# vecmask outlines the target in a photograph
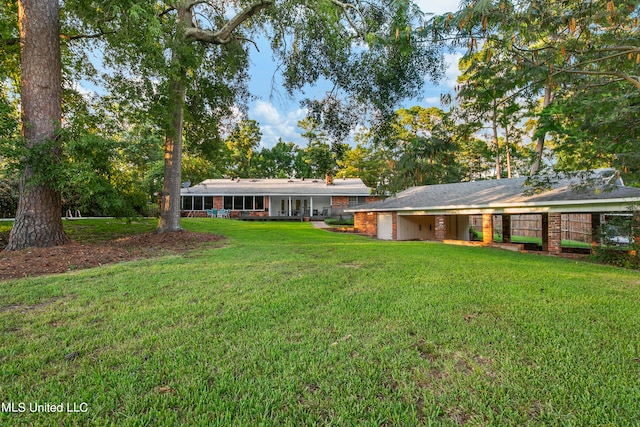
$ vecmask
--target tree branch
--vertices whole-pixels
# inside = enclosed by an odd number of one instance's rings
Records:
[[[186,38],[206,43],[215,44],[225,44],[231,41],[231,35],[235,29],[248,19],[255,15],[260,11],[274,4],[274,0],[262,0],[248,7],[240,12],[223,26],[220,30],[216,31],[205,30],[192,27],[186,29],[185,34]],[[192,6],[202,1],[195,1],[191,4]]]
[[[172,6],[168,7],[168,8],[161,12],[159,16],[161,17],[171,12],[172,11],[177,10]]]
[[[574,70],[564,69],[553,73],[550,77],[552,77],[556,75],[565,73],[568,74],[597,75],[595,76],[610,76],[617,77],[631,83],[640,91],[640,80],[633,77],[624,73],[611,71],[596,71],[578,70]]]
[[[343,10],[343,13],[349,24],[353,29],[359,36],[363,36],[360,29],[358,28],[356,24],[349,15],[348,9],[353,9],[362,19],[362,14],[358,8],[352,4],[344,3],[338,0],[331,0],[331,3],[339,7]]]
[[[101,30],[99,33],[93,34],[80,34],[74,35],[60,34],[60,38],[66,40],[73,41],[71,40],[86,39],[99,38],[106,35],[110,34],[114,34],[118,31],[108,31],[106,32]]]

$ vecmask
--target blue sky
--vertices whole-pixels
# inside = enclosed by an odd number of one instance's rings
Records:
[[[250,92],[258,98],[249,102],[249,118],[259,122],[262,134],[262,145],[270,148],[276,143],[280,137],[285,141],[291,141],[301,146],[306,146],[306,140],[300,137],[301,131],[297,126],[297,122],[306,116],[306,111],[299,106],[299,100],[302,96],[290,98],[278,84],[276,74],[274,86],[272,82],[275,70],[269,47],[265,45],[259,52],[253,50],[251,56],[251,68],[249,73],[251,77]],[[440,106],[440,94],[452,92],[458,75],[458,61],[461,55],[457,54],[445,53],[445,60],[448,66],[446,76],[436,85],[427,80],[424,93],[422,97],[413,101],[410,105],[431,106]],[[458,10],[459,0],[416,0],[417,5],[425,12],[438,14]],[[327,88],[323,86],[309,87],[305,92],[304,97],[313,98],[322,98]]]

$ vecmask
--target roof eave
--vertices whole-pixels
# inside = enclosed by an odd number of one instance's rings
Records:
[[[640,202],[640,197],[632,197],[630,198],[602,199],[588,200],[558,201],[519,203],[510,203],[475,205],[465,205],[443,206],[428,207],[378,208],[368,209],[363,207],[354,209],[348,209],[344,211],[351,213],[366,212],[396,212],[404,214],[417,213],[434,215],[441,214],[472,214],[493,213],[500,214],[560,212],[566,213],[579,212],[604,212],[613,210],[620,211],[628,210],[632,204]]]

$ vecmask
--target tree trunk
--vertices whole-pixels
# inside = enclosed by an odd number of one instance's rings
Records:
[[[494,100],[494,105],[492,122],[493,140],[495,147],[496,156],[495,163],[495,167],[496,179],[501,179],[501,161],[499,147],[498,122],[497,124],[497,108]]]
[[[509,124],[505,125],[505,144],[506,158],[507,176],[509,179],[512,178],[511,155],[510,153],[509,132]]]
[[[180,198],[183,134],[186,72],[182,64],[182,57],[181,53],[182,47],[185,43],[185,30],[192,20],[191,12],[183,2],[178,5],[178,20],[176,34],[172,49],[171,66],[172,70],[169,100],[170,104],[168,108],[170,113],[169,127],[166,131],[164,162],[164,173],[163,186],[161,198],[160,215],[157,232],[161,233],[181,230],[180,211]]]
[[[540,169],[541,162],[544,148],[545,135],[540,135],[536,140],[535,159],[530,171],[530,177],[538,173]],[[547,107],[551,102],[553,97],[552,90],[550,82],[546,82],[545,91],[543,102],[543,109]]]
[[[172,99],[173,109],[171,121],[172,129],[168,131],[165,142],[164,169],[164,176],[161,203],[161,209],[159,221],[157,229],[158,233],[181,230],[180,213],[181,166],[182,152],[182,142],[184,111],[184,100],[185,94],[184,81],[179,76],[171,85]]]
[[[21,86],[22,132],[26,146],[30,148],[55,139],[61,118],[61,67],[59,33],[59,6],[57,0],[20,0],[18,4],[21,45]],[[68,241],[62,226],[62,206],[60,193],[45,183],[33,184],[29,182],[34,173],[30,165],[25,164],[19,184],[19,201],[14,225],[11,232],[6,250],[17,250],[29,247],[39,247],[60,245]],[[51,162],[57,162],[57,151],[55,147],[51,153]]]

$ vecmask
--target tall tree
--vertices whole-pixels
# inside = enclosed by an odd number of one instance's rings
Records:
[[[490,129],[491,135],[491,144],[495,159],[494,168],[496,180],[503,176],[503,156],[506,161],[507,178],[512,176],[511,159],[512,145],[517,142],[519,134],[517,127],[526,108],[526,99],[515,96],[521,85],[519,81],[519,73],[514,63],[509,65],[508,60],[500,51],[496,51],[490,44],[486,44],[481,50],[460,60],[459,66],[462,73],[458,79],[457,95],[459,115],[468,123],[474,125],[479,129],[483,127]]]
[[[61,64],[59,20],[59,6],[57,0],[22,0],[17,3],[20,33],[22,134],[28,155],[23,170],[19,185],[20,197],[14,225],[10,234],[7,250],[14,250],[36,246],[53,246],[68,242],[63,230],[61,217],[62,205],[60,192],[49,183],[45,182],[42,175],[38,176],[44,164],[54,165],[58,162],[59,148],[56,140],[59,133],[61,120]]]
[[[296,155],[300,148],[292,142],[285,142],[280,138],[277,143],[270,149],[265,147],[258,153],[256,166],[257,174],[256,176],[262,178],[289,178],[295,175],[295,163]]]
[[[189,105],[189,94],[196,82],[203,81],[202,76],[236,84],[236,90],[228,90],[227,107],[243,96],[242,86],[245,82],[246,54],[250,44],[247,38],[259,31],[270,38],[273,50],[284,71],[284,86],[290,93],[323,78],[335,83],[336,93],[355,96],[361,104],[370,104],[372,109],[386,109],[420,89],[426,73],[440,71],[436,64],[439,56],[428,44],[411,42],[410,34],[419,12],[410,0],[382,1],[350,1],[328,0],[313,2],[290,0],[261,0],[204,2],[196,0],[134,2],[130,0],[95,2],[89,7],[79,0],[83,8],[82,15],[109,38],[111,47],[118,46],[116,54],[108,56],[110,61],[129,64],[136,77],[149,77],[145,85],[153,90],[163,89],[163,95],[156,95],[165,113],[164,127],[166,132],[164,183],[159,231],[180,230],[179,200],[181,161],[185,104]],[[224,114],[224,109],[212,104],[210,110],[213,114]],[[213,91],[205,93],[202,89],[200,93],[213,99]]]
[[[492,49],[504,57],[505,66],[515,65],[519,73],[517,95],[543,99],[542,108],[537,114],[545,115],[544,110],[551,108],[554,97],[565,98],[586,95],[585,102],[589,103],[590,95],[594,89],[602,95],[613,91],[597,89],[604,87],[624,86],[627,94],[640,89],[638,70],[640,47],[638,16],[640,9],[637,1],[603,1],[465,0],[459,13],[435,17],[424,31],[439,38],[451,37],[458,46],[467,46],[470,53],[474,53],[479,47]],[[537,155],[530,173],[535,174],[540,167],[545,138],[545,129],[541,126],[535,133]]]
[[[380,177],[383,175],[387,165],[382,152],[374,148],[363,143],[358,143],[356,147],[348,150],[342,159],[337,161],[338,165],[338,171],[336,175],[339,178],[361,178],[365,185],[371,188],[377,188],[380,183]]]
[[[234,169],[233,171],[238,177],[245,178],[251,177],[252,173],[252,160],[255,151],[258,147],[260,143],[262,135],[259,128],[258,124],[255,120],[245,119],[236,125],[227,139],[227,146],[231,153],[231,158]]]
[[[392,126],[392,132],[381,148],[386,150],[390,166],[382,191],[394,193],[412,186],[451,182],[459,181],[460,177],[460,170],[456,159],[457,143],[454,137],[455,126],[447,113],[435,107],[426,108],[418,106],[398,110],[395,121]]]

